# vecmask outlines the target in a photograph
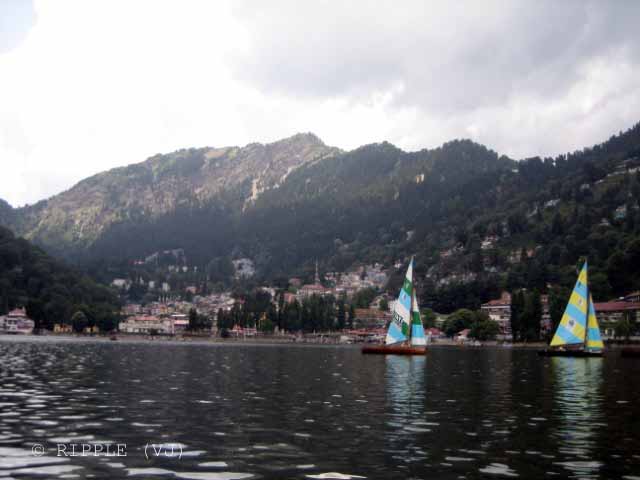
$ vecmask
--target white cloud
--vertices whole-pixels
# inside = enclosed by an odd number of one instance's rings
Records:
[[[313,131],[330,144],[349,149],[374,141],[388,140],[406,149],[430,148],[455,137],[470,137],[512,157],[554,154],[596,143],[636,122],[640,104],[638,39],[632,23],[639,5],[631,2],[465,3],[406,1],[400,10],[395,2],[255,2],[127,0],[40,0],[10,36],[0,37],[0,196],[15,205],[36,201],[60,191],[87,176],[109,168],[140,161],[153,154],[191,146],[243,144],[254,141],[271,141],[301,131]],[[1,5],[0,14],[16,11],[15,1]]]

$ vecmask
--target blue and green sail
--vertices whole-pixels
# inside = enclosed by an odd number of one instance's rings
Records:
[[[389,325],[385,342],[387,344],[394,344],[407,341],[411,339],[411,345],[425,345],[426,341],[424,331],[420,317],[413,281],[413,267],[414,263],[412,258],[409,264],[402,287],[392,313],[392,319]]]
[[[595,310],[592,298],[588,290],[588,271],[587,262],[585,262],[577,280],[564,313],[553,338],[550,344],[551,347],[561,347],[567,345],[583,345],[585,349],[596,350],[601,350],[604,346],[600,333]]]
[[[413,305],[411,317],[411,345],[416,346],[422,346],[426,345],[426,340],[425,333],[422,322],[421,318],[416,294],[414,288],[413,297]]]

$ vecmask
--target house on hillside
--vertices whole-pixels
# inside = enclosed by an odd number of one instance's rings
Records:
[[[504,291],[499,299],[495,299],[481,305],[481,310],[487,313],[490,319],[496,322],[499,327],[499,334],[507,338],[511,338],[512,334],[511,329],[511,293]]]
[[[594,305],[599,324],[605,338],[610,338],[614,337],[616,323],[626,317],[631,322],[633,331],[637,331],[640,327],[640,302],[632,301],[617,300],[607,302],[595,303]]]

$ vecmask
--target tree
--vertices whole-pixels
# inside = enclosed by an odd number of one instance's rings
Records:
[[[71,318],[71,323],[73,330],[77,333],[82,333],[88,325],[88,320],[85,314],[81,311],[76,311]]]
[[[389,303],[387,298],[383,296],[380,301],[380,303],[379,307],[381,311],[389,311]]]
[[[375,297],[377,292],[374,288],[366,288],[356,292],[351,302],[354,303],[356,308],[369,308],[369,306]]]
[[[198,314],[196,309],[195,308],[191,308],[188,313],[188,330],[189,330],[193,331],[198,329],[199,325],[198,324]]]
[[[3,289],[0,293],[0,315],[6,314],[9,310],[9,300],[5,290]]]
[[[472,324],[469,335],[472,338],[482,341],[493,340],[499,332],[499,326],[497,322],[490,320],[486,314],[477,315],[476,321]]]
[[[520,334],[522,326],[522,319],[524,311],[525,306],[525,302],[524,293],[521,289],[513,293],[511,303],[511,327],[513,338],[516,341],[520,339]]]
[[[349,307],[349,313],[347,321],[347,326],[350,330],[354,328],[355,316],[355,307],[353,303],[351,303]]]
[[[628,314],[624,314],[616,323],[614,327],[614,333],[616,338],[623,338],[627,341],[629,341],[629,338],[633,332],[632,331],[632,324],[628,317]]]
[[[443,327],[445,333],[448,337],[452,337],[459,332],[463,330],[471,327],[476,318],[476,317],[473,311],[466,309],[459,309],[450,315],[446,320]]]
[[[346,325],[346,310],[344,298],[340,298],[338,301],[338,308],[336,318],[336,326],[338,330],[343,330]]]
[[[568,301],[570,292],[568,289],[561,287],[555,287],[549,291],[549,312],[551,323],[551,327],[548,333],[552,336],[560,322]]]
[[[528,296],[525,311],[524,331],[523,332],[524,336],[527,341],[538,341],[540,334],[540,326],[542,315],[542,311],[541,296],[539,290],[536,289]]]
[[[431,308],[425,308],[421,310],[421,315],[422,321],[424,328],[428,328],[435,327],[436,314],[435,313]]]

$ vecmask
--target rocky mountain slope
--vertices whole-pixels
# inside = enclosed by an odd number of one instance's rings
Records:
[[[113,228],[151,221],[180,210],[205,208],[212,203],[234,209],[244,209],[256,201],[263,192],[279,186],[289,174],[302,166],[338,154],[340,150],[324,145],[314,134],[299,134],[290,138],[266,145],[255,143],[242,147],[185,149],[166,155],[156,155],[141,163],[101,173],[82,181],[69,190],[32,206],[3,214],[0,207],[0,219],[11,226],[20,234],[53,252],[67,256],[73,256],[90,248]]]

